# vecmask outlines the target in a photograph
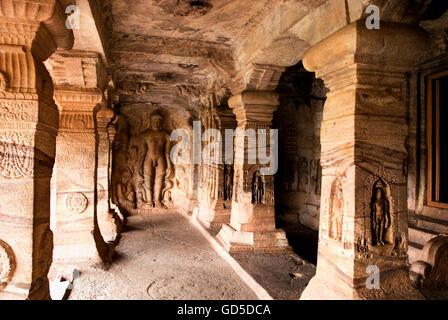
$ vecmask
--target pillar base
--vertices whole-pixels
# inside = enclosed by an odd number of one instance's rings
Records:
[[[114,209],[111,209],[107,212],[103,212],[103,214],[99,216],[98,222],[100,229],[102,235],[105,242],[109,244],[117,243],[118,240],[124,225],[124,219],[122,215],[117,213]]]
[[[52,268],[62,266],[68,266],[75,267],[79,270],[85,270],[94,265],[101,265],[111,263],[115,245],[105,243],[102,238],[98,239],[102,235],[92,230],[86,231],[88,230],[80,232],[70,232],[62,233],[59,239],[57,231],[55,234],[55,245],[53,251],[53,263]]]
[[[390,271],[386,274],[380,274],[380,289],[369,289],[365,286],[356,288],[342,279],[328,273],[322,274],[318,274],[312,278],[308,285],[302,293],[300,300],[426,300],[422,293],[413,287],[410,283],[407,271],[404,268],[399,270]]]
[[[292,251],[292,248],[290,247],[284,231],[280,229],[276,229],[272,231],[265,231],[245,232],[236,230],[228,224],[224,224],[217,236],[217,238],[226,251],[230,253],[259,252],[272,253]]]
[[[206,204],[202,204],[199,209],[196,219],[201,225],[208,229],[211,229],[219,231],[224,224],[230,223],[231,209],[231,202],[218,201],[212,208]]]

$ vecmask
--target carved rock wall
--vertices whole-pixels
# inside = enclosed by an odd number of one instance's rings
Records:
[[[171,147],[177,143],[169,141],[171,132],[176,129],[184,129],[192,138],[192,122],[190,114],[186,110],[181,111],[162,106],[151,104],[127,104],[120,107],[120,118],[117,124],[117,133],[114,143],[114,152],[112,174],[113,202],[121,208],[128,214],[141,214],[161,210],[174,205],[184,206],[188,198],[191,184],[191,173],[192,168],[190,164],[182,164],[174,165],[170,160]],[[156,113],[160,118],[160,135],[154,136],[154,123],[152,119]],[[159,137],[163,136],[163,142],[159,142],[157,147],[153,144]],[[158,156],[151,156],[151,152]]]

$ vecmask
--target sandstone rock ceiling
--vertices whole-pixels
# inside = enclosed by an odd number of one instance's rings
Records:
[[[106,18],[107,48],[108,64],[111,69],[116,90],[120,97],[120,101],[126,104],[135,103],[142,105],[149,103],[174,107],[178,106],[196,111],[203,101],[209,99],[207,92],[224,92],[233,77],[249,62],[275,65],[275,61],[283,66],[295,64],[306,49],[307,44],[301,40],[303,35],[308,35],[312,44],[315,35],[324,36],[326,32],[331,34],[332,23],[310,19],[306,22],[296,23],[308,15],[314,16],[312,12],[321,6],[325,8],[321,12],[328,10],[327,17],[331,17],[332,5],[336,2],[325,0],[105,0],[100,1],[89,0],[90,3],[98,3],[97,7]],[[383,17],[388,20],[399,21],[409,10],[419,12],[431,1],[425,0],[405,0],[401,1],[381,0],[345,0],[346,9],[338,13],[342,16],[347,13],[345,21],[356,20],[363,14],[362,7],[372,3],[379,4],[384,10]],[[263,58],[255,58],[253,53],[264,49]],[[284,52],[297,54],[279,60]],[[294,25],[290,32],[284,32]]]
[[[113,29],[111,45],[111,66],[114,72],[114,78],[118,91],[123,95],[132,96],[140,102],[149,101],[159,103],[169,103],[179,99],[178,91],[171,88],[185,87],[190,90],[204,90],[213,86],[224,77],[234,75],[233,49],[257,21],[256,16],[280,0],[205,0],[201,1],[181,0],[110,0]],[[134,93],[146,95],[146,97],[136,97]]]

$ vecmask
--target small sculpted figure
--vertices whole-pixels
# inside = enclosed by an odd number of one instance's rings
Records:
[[[385,245],[385,241],[384,239],[386,231],[390,226],[390,221],[391,223],[389,208],[389,203],[384,194],[384,190],[380,188],[376,188],[375,198],[372,204],[372,221],[373,233],[374,245]]]
[[[261,175],[260,177],[260,172],[257,170],[254,174],[253,178],[252,187],[252,203],[257,204],[261,204],[263,203],[264,193],[264,185]]]
[[[329,236],[330,238],[338,241],[342,241],[342,231],[344,210],[343,205],[343,191],[341,181],[337,178],[332,185],[330,203],[330,213],[329,220],[330,218]]]
[[[232,199],[233,179],[233,169],[232,165],[228,164],[226,164],[225,167],[225,175],[224,173],[225,181],[225,185],[224,200],[230,200]]]

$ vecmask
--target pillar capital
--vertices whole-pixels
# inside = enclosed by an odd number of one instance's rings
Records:
[[[422,28],[412,25],[387,22],[382,22],[380,30],[370,30],[366,28],[364,20],[359,20],[346,26],[315,45],[306,52],[303,59],[304,66],[308,71],[315,72],[317,77],[321,77],[325,80],[330,79],[332,73],[354,64],[367,65],[375,65],[384,69],[399,71],[407,71],[414,66],[417,62],[425,53],[428,47],[428,37],[426,33]]]
[[[107,132],[110,124],[114,117],[116,116],[114,111],[108,106],[104,105],[102,105],[98,110],[96,113],[96,118],[97,126],[98,130]]]
[[[228,102],[229,106],[235,115],[238,123],[238,127],[241,127],[251,125],[261,126],[266,125],[270,127],[274,112],[275,112],[279,104],[279,98],[277,93],[272,91],[245,91],[230,98]]]
[[[235,95],[242,92],[251,90],[256,91],[271,91],[275,90],[282,74],[286,68],[277,66],[262,64],[250,63],[239,70],[237,74],[234,78],[230,86],[231,93]]]

